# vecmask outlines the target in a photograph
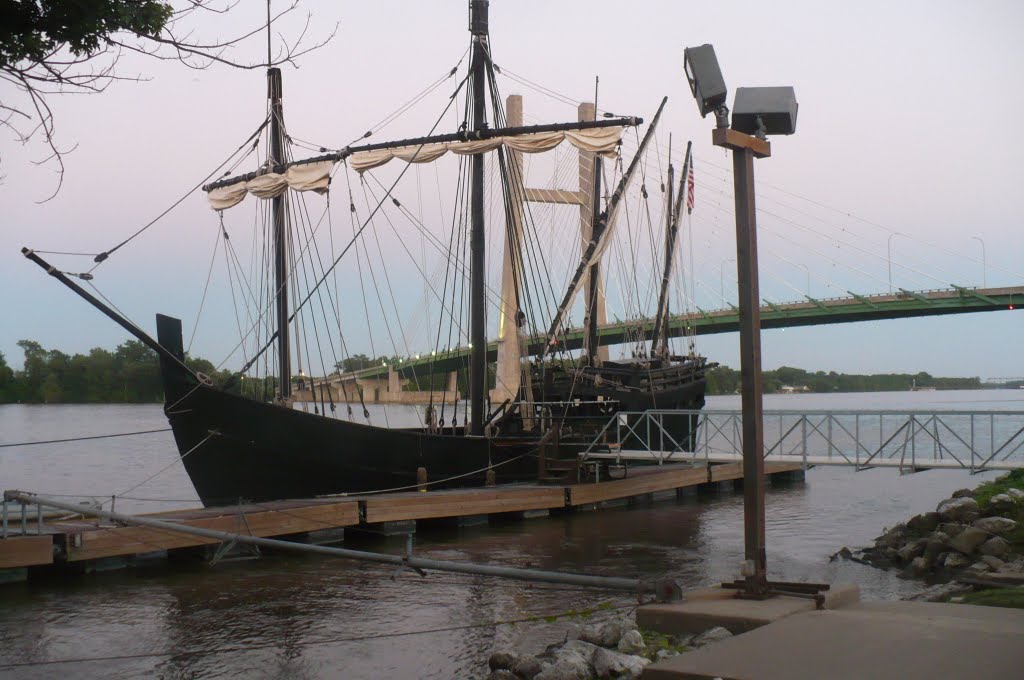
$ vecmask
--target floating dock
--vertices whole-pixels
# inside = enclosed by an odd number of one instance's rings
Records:
[[[252,503],[225,507],[173,511],[140,515],[188,526],[253,536],[312,542],[338,539],[345,529],[385,531],[390,528],[406,533],[416,530],[416,522],[447,519],[477,524],[493,519],[522,518],[556,512],[591,510],[604,505],[693,488],[716,489],[720,483],[743,480],[741,463],[702,466],[681,465],[631,467],[628,478],[601,482],[560,485],[515,485]],[[86,507],[84,517],[46,517],[40,508],[7,502],[0,539],[0,581],[22,580],[35,574],[66,570],[74,573],[123,567],[138,559],[168,557],[203,546],[219,545],[216,539],[140,526],[123,526],[90,518]],[[803,466],[793,463],[765,463],[768,477],[802,478]]]

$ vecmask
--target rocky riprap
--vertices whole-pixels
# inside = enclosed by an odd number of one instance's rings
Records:
[[[656,636],[656,640],[645,640],[632,618],[621,618],[608,621],[581,626],[569,633],[563,642],[551,645],[541,654],[533,656],[503,650],[494,652],[488,662],[490,672],[486,680],[589,680],[599,678],[639,678],[645,666],[652,662],[677,655],[682,651],[703,646],[732,636],[725,628],[716,627],[695,636]]]
[[[1024,490],[1009,487],[1006,491],[982,500],[981,504],[975,499],[976,491],[961,489],[939,503],[935,511],[916,515],[905,523],[897,524],[875,540],[874,545],[856,553],[845,549],[836,555],[881,567],[902,569],[909,577],[948,579],[961,578],[982,579],[1010,584],[1024,583],[1024,547],[1019,542],[1018,519],[1024,511]],[[957,587],[948,585],[922,593],[923,599],[948,597]]]

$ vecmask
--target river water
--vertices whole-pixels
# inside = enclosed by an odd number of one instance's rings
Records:
[[[21,678],[132,678],[146,675],[164,678],[469,678],[486,676],[486,659],[495,648],[510,646],[536,654],[571,625],[563,621],[492,625],[500,622],[591,608],[630,606],[630,598],[611,593],[446,574],[418,575],[326,558],[273,555],[258,560],[154,565],[64,579],[0,585],[0,675]],[[736,579],[743,552],[742,494],[727,492],[715,497],[687,498],[488,526],[422,532],[414,540],[418,556],[623,576],[673,576],[685,589]],[[864,546],[887,526],[929,509],[952,491],[995,476],[938,470],[902,476],[895,470],[819,467],[808,471],[804,484],[769,487],[766,498],[768,561],[771,578],[859,584],[866,599],[893,598],[916,590],[917,584],[890,573],[847,562],[829,562],[828,555],[845,546]],[[123,438],[0,449],[0,486],[44,493],[99,497],[118,494],[117,510],[148,511],[197,505],[196,495],[181,467],[169,431]],[[7,406],[0,406],[0,443],[161,429],[167,426],[159,405]],[[765,409],[1024,410],[1024,393],[1009,391],[966,391],[765,396]],[[360,538],[359,548],[397,552],[405,548],[402,537]],[[708,408],[739,408],[739,397],[709,397]],[[390,420],[413,417],[392,408]]]

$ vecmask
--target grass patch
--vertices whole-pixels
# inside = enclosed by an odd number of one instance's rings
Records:
[[[989,482],[985,482],[978,486],[975,492],[974,498],[982,509],[986,508],[991,498],[996,495],[1006,492],[1008,489],[1013,488],[1024,490],[1024,470],[1014,470]]]
[[[967,604],[1013,608],[1020,608],[1024,609],[1024,588],[1019,588],[998,589],[1000,588],[983,590],[967,594],[963,596],[962,603]]]
[[[689,648],[684,644],[680,644],[680,640],[673,635],[668,635],[650,630],[640,630],[641,635],[646,645],[646,647],[641,654],[652,661],[656,661],[656,656],[658,651],[663,649],[671,652],[680,653],[686,652]]]

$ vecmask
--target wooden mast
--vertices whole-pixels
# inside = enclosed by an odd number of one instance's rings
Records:
[[[289,236],[285,217],[284,194],[271,199],[271,208],[274,244],[274,258],[276,323],[277,331],[279,383],[277,393],[279,400],[284,401],[290,399],[291,393],[290,348],[288,292],[288,248]],[[284,145],[282,90],[281,72],[280,68],[272,67],[267,70],[268,92],[271,112],[270,129],[271,165],[285,162]]]
[[[668,359],[668,310],[669,306],[668,291],[678,233],[678,222],[682,213],[682,201],[686,193],[690,163],[692,142],[688,142],[677,196],[673,199],[673,167],[670,160],[668,171],[668,198],[665,245],[665,255],[662,280],[655,317],[655,324],[652,334],[651,355],[660,354],[663,358]]]
[[[603,301],[600,290],[600,261],[591,264],[585,278],[584,289],[586,289],[584,327],[584,355],[587,365],[598,366],[601,362],[598,338],[598,325],[602,321],[600,313],[603,309]],[[603,159],[599,154],[589,153],[591,165],[590,189],[589,222],[582,234],[582,248],[585,250],[595,231],[597,221],[601,214],[600,208]],[[595,104],[590,107],[593,112],[593,119],[596,120],[596,87],[595,90]],[[586,215],[586,210],[581,207],[581,216]],[[583,183],[583,171],[581,167],[581,184]],[[583,113],[581,105],[579,113]]]
[[[484,197],[484,173],[485,153],[472,155],[471,168],[471,223],[470,240],[471,268],[470,303],[470,420],[469,435],[482,436],[485,414],[486,358],[485,252]],[[488,0],[470,0],[470,29],[472,37],[471,75],[472,87],[473,130],[481,130],[487,127],[485,86],[486,72],[486,44],[488,33]]]

